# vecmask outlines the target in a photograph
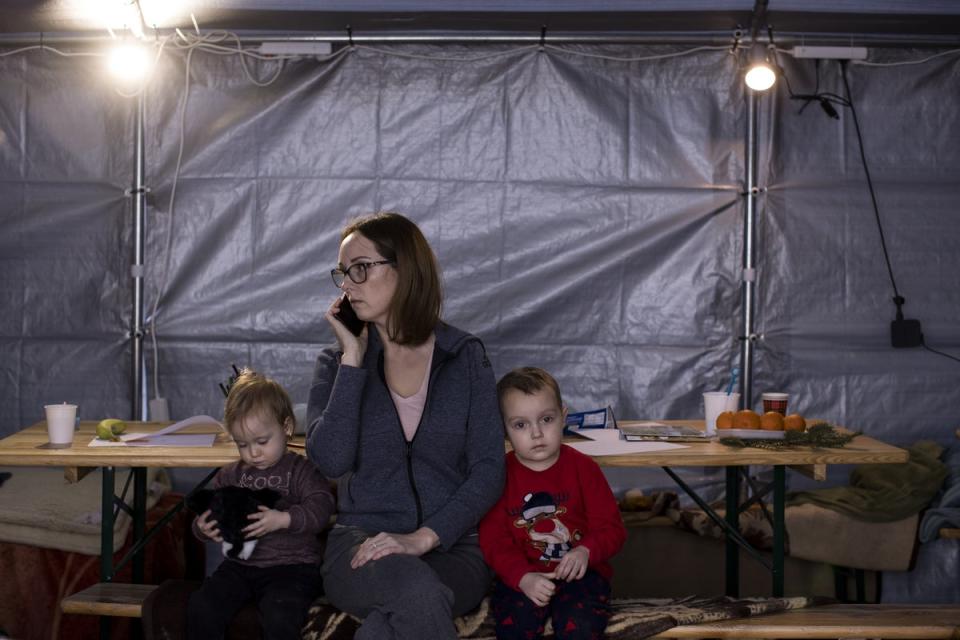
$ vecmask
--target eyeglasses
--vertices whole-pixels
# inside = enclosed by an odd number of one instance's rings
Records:
[[[346,269],[335,268],[330,271],[334,283],[337,288],[341,288],[347,276],[349,276],[350,280],[356,284],[363,284],[367,279],[367,274],[368,268],[379,265],[390,264],[395,264],[396,260],[383,260],[372,262],[363,262],[355,263]]]

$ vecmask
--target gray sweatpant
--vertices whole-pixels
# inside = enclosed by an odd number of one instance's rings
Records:
[[[330,602],[341,610],[364,620],[355,638],[375,640],[440,640],[457,638],[453,618],[474,609],[488,592],[493,576],[484,561],[476,536],[466,537],[447,551],[434,550],[420,557],[401,554],[393,554],[368,563],[357,569],[350,568],[350,562],[360,544],[373,534],[354,527],[341,527],[330,530],[322,570],[324,590]]]

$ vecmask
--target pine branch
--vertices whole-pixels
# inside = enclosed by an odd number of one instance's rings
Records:
[[[719,442],[724,445],[738,448],[749,447],[773,450],[778,450],[801,446],[816,448],[842,448],[863,432],[856,432],[847,434],[837,431],[833,426],[826,422],[817,422],[808,427],[806,431],[786,431],[784,439],[780,440],[757,440],[732,437],[721,438]]]

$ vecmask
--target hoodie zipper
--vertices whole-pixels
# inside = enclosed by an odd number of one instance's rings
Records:
[[[442,361],[426,373],[429,377],[426,396],[424,402],[424,409],[417,426],[413,439],[407,442],[396,406],[391,400],[396,419],[396,423],[400,430],[405,444],[405,453],[408,482],[415,501],[416,511],[416,522],[415,529],[419,529],[422,525],[423,519],[423,506],[415,480],[413,468],[413,445],[423,423],[423,418],[429,410],[430,392],[436,373],[442,365]],[[381,351],[378,362],[378,372],[389,395],[389,389],[385,377],[383,352]]]
[[[420,432],[424,418],[429,410],[429,406],[433,384],[440,369],[447,360],[457,355],[466,343],[475,340],[481,343],[478,338],[471,336],[458,341],[449,352],[435,347],[435,356],[437,350],[445,355],[428,373],[429,378],[426,396],[424,402],[424,410],[422,414],[412,440],[407,442],[397,409],[391,398],[391,403],[393,407],[397,425],[401,432],[401,436],[405,443],[405,453],[408,481],[416,504],[416,524],[415,529],[419,529],[422,525],[423,519],[423,508],[420,496],[415,480],[413,468],[413,445]],[[386,381],[384,365],[384,352],[381,347],[378,360],[378,373],[389,396],[390,391]],[[486,363],[486,355],[484,349],[484,360]]]

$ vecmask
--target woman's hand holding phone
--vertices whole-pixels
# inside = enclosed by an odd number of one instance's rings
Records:
[[[326,312],[325,317],[333,329],[343,354],[341,363],[357,367],[361,365],[367,346],[367,328],[366,323],[358,318],[350,305],[346,296],[339,296],[331,305]]]

